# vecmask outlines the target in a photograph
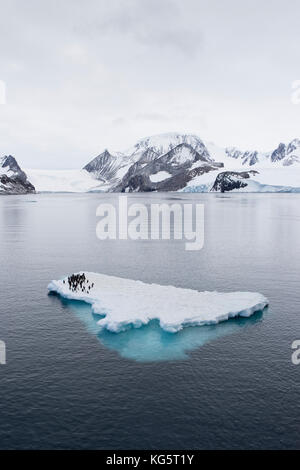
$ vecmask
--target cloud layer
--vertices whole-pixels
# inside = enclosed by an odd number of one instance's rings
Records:
[[[192,132],[207,140],[214,140],[217,144],[266,149],[276,146],[279,141],[299,137],[300,106],[293,105],[290,98],[292,82],[300,78],[298,45],[300,37],[298,23],[300,4],[294,0],[290,0],[288,5],[282,0],[265,1],[209,0],[87,0],[50,0],[42,2],[35,0],[2,0],[0,22],[0,79],[6,82],[6,105],[0,105],[0,154],[11,153],[26,167],[56,168],[72,168],[84,165],[88,160],[106,148],[121,150],[133,144],[135,140],[146,135],[170,131]]]

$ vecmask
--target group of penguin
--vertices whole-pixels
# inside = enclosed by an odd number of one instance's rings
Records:
[[[89,294],[91,289],[94,287],[94,283],[90,283],[90,282],[86,277],[84,273],[82,274],[73,274],[69,276],[67,282],[68,280],[69,289],[75,292],[81,291]],[[66,280],[63,280],[64,285],[65,284]]]

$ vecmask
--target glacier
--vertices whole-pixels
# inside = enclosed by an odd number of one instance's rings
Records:
[[[154,284],[148,284],[141,281],[133,280],[97,273],[81,271],[74,276],[85,274],[85,281],[80,287],[72,288],[68,282],[68,277],[58,280],[52,280],[48,286],[49,292],[57,293],[65,299],[82,301],[90,304],[93,313],[100,316],[98,322],[99,327],[115,333],[127,330],[132,327],[137,328],[147,324],[153,320],[157,320],[161,328],[167,332],[172,333],[178,332],[185,327],[194,326],[213,325],[235,317],[248,317],[259,311],[263,310],[268,304],[267,298],[263,294],[252,292],[238,292],[224,293],[213,291],[200,291],[184,288]]]
[[[29,179],[35,187],[37,192],[54,192],[79,193],[105,190],[105,187],[102,182],[98,181],[94,178],[85,170],[48,170],[26,169],[26,173]]]

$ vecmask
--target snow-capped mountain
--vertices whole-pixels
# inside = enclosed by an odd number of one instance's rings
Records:
[[[190,192],[231,191],[272,192],[284,191],[289,192],[296,191],[300,192],[300,139],[295,139],[287,144],[280,143],[277,147],[269,152],[261,152],[257,149],[247,150],[241,150],[235,147],[220,148],[212,143],[202,141],[198,136],[191,134],[169,133],[149,137],[139,140],[133,147],[121,152],[113,152],[107,149],[85,165],[83,169],[58,171],[34,170],[26,170],[30,180],[35,186],[37,191],[68,192],[127,192],[150,191],[179,191]]]
[[[145,138],[139,141],[125,152],[117,154],[112,154],[107,150],[88,163],[84,168],[97,179],[110,187],[110,191],[119,192],[144,191],[176,191],[182,189],[195,177],[221,167],[223,163],[217,162],[213,159],[203,141],[195,135],[170,133]]]
[[[111,153],[107,150],[96,157],[83,168],[99,180],[106,184],[110,184],[115,191],[123,191],[127,189],[125,186],[131,177],[138,175],[144,175],[148,176],[158,172],[160,168],[166,171],[170,170],[170,176],[180,169],[181,165],[190,166],[194,161],[199,160],[208,162],[212,162],[211,156],[204,144],[199,137],[193,135],[170,133],[145,138],[139,141],[132,147],[121,153]]]
[[[96,157],[83,168],[85,170],[93,175],[97,179],[101,181],[106,182],[112,183],[119,180],[134,161],[124,154],[120,153],[111,154],[107,149],[105,151]]]
[[[139,140],[134,146],[135,147],[129,149],[125,152],[127,155],[131,155],[131,158],[136,161],[140,160],[144,152],[150,150],[158,156],[162,155],[168,152],[176,147],[181,144],[185,144],[189,145],[196,151],[200,154],[204,156],[206,160],[210,160],[211,158],[208,151],[203,142],[198,136],[191,134],[169,133],[162,134],[156,135]]]
[[[189,143],[181,143],[173,147],[163,155],[159,156],[148,163],[143,163],[137,162],[131,166],[118,185],[113,188],[113,191],[118,192],[147,191],[176,191],[183,188],[195,177],[217,169],[224,164],[212,161],[207,149],[203,144],[196,147],[199,151],[195,150]]]
[[[259,153],[256,151],[246,151],[244,152],[239,150],[234,147],[232,148],[226,148],[225,151],[227,156],[231,158],[238,159],[240,159],[243,165],[247,165],[250,166],[254,165],[259,162]]]
[[[22,194],[31,193],[35,192],[35,188],[29,181],[25,172],[21,169],[16,160],[13,156],[9,155],[0,158],[0,194]]]
[[[242,151],[234,147],[229,147],[225,149],[225,156],[235,160],[246,166],[253,166],[255,165],[267,167],[266,166],[272,167],[274,163],[279,163],[283,166],[289,166],[295,163],[297,164],[300,163],[300,139],[295,139],[288,144],[280,143],[277,148],[272,151],[263,153],[256,150],[250,150]]]
[[[272,162],[276,162],[281,161],[283,166],[289,166],[295,164],[293,163],[300,164],[300,139],[295,139],[287,145],[280,143],[277,149],[272,152],[270,158]]]

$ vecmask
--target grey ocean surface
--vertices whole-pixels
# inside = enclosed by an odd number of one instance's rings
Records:
[[[184,250],[184,241],[99,241],[96,237],[96,207],[102,202],[118,203],[118,194],[48,194],[0,197],[0,340],[5,341],[7,350],[7,365],[0,365],[0,448],[145,449],[255,449],[300,448],[300,367],[291,363],[291,343],[300,337],[300,195],[291,194],[138,194],[129,196],[129,202],[197,202],[205,204],[205,241],[203,250],[191,252]],[[188,328],[176,334],[165,333],[155,322],[145,327],[118,334],[100,331],[89,307],[83,303],[69,302],[46,293],[49,281],[80,270],[86,270],[159,284],[204,290],[262,292],[270,301],[270,307],[248,319],[237,319],[214,326]]]

